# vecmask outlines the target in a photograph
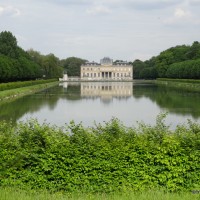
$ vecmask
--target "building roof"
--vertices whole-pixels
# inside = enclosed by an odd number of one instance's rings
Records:
[[[97,66],[102,65],[100,66],[109,65],[113,66],[111,65],[118,66],[124,66],[131,65],[126,61],[119,60],[114,62],[113,61],[113,60],[108,57],[105,57],[99,61],[101,62],[99,63],[93,61],[91,62],[86,62],[86,63],[82,65],[84,66]]]
[[[113,64],[113,60],[108,57],[104,57],[104,58],[100,60],[101,65],[112,65]]]

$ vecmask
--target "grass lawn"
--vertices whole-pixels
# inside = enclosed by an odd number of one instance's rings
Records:
[[[134,193],[130,192],[130,193],[99,194],[81,194],[73,193],[75,194],[70,194],[59,192],[55,193],[51,193],[47,191],[27,191],[19,189],[7,188],[0,188],[0,199],[3,200],[66,200],[64,199],[71,200],[200,200],[200,191],[191,192],[185,193],[184,192],[180,193],[166,193],[162,191],[151,191]]]

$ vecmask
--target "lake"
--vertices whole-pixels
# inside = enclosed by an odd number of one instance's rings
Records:
[[[177,124],[182,124],[187,122],[187,119],[191,119],[200,122],[200,93],[186,92],[180,90],[169,88],[165,86],[160,86],[144,81],[134,81],[132,82],[73,82],[69,83],[65,82],[53,87],[40,92],[17,99],[14,101],[0,104],[0,120],[8,120],[12,119],[14,122],[25,121],[31,118],[37,118],[40,123],[46,122],[60,126],[67,124],[73,119],[77,124],[81,122],[86,126],[92,126],[96,123],[103,123],[109,121],[114,117],[118,119],[128,126],[137,126],[137,122],[144,122],[147,124],[154,125],[158,114],[162,112],[168,112],[166,122],[173,130]]]

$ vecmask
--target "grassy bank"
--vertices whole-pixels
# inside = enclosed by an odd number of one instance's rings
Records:
[[[176,88],[187,91],[200,92],[200,80],[186,79],[170,79],[164,78],[160,78],[156,80],[156,84],[168,87],[175,88]]]
[[[46,88],[51,87],[56,84],[57,84],[57,81],[53,79],[54,80],[50,79],[52,80],[44,80],[32,81],[20,82],[12,83],[0,84],[1,91],[0,92],[0,101],[5,100],[16,98],[22,96],[38,91]]]
[[[11,123],[4,122],[0,122],[0,187],[15,187],[37,189],[45,189],[56,192],[61,191],[71,193],[121,193],[161,189],[174,192],[182,191],[200,190],[200,125],[189,120],[187,126],[182,125],[177,126],[176,130],[172,131],[164,123],[165,115],[163,114],[157,117],[157,122],[155,126],[140,124],[138,128],[133,128],[125,127],[118,119],[113,119],[109,122],[88,128],[72,122],[64,127],[51,126],[45,123],[41,125],[34,119],[26,123],[21,123],[15,126]]]
[[[151,191],[123,193],[105,194],[107,193],[99,194],[95,194],[73,193],[62,193],[64,192],[51,193],[47,191],[43,190],[44,191],[35,191],[29,190],[27,191],[19,189],[7,188],[0,188],[0,199],[3,200],[57,200],[192,200],[199,200],[200,194],[194,192],[170,193],[162,191]]]
[[[23,81],[14,82],[4,83],[0,83],[0,91],[8,90],[13,89],[25,87],[31,86],[35,85],[48,83],[53,82],[57,81],[55,80],[57,79],[49,79],[45,80],[41,79],[43,80],[39,80]]]

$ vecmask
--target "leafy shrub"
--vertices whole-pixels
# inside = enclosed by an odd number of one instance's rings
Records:
[[[28,187],[54,190],[98,192],[126,191],[130,190],[134,191],[161,187],[171,191],[186,190],[200,188],[200,125],[189,121],[187,126],[182,125],[177,127],[173,132],[164,124],[165,114],[162,114],[157,117],[157,122],[155,126],[149,126],[141,123],[138,128],[133,128],[125,127],[118,119],[114,119],[104,124],[99,124],[91,128],[86,128],[79,124],[72,122],[66,127],[61,128],[43,123],[41,126],[36,120],[32,120],[26,123],[21,123],[14,126],[12,123],[0,122],[0,164],[0,186],[13,186]]]

